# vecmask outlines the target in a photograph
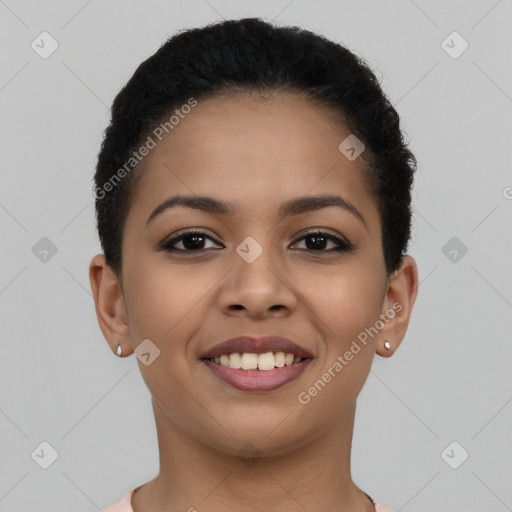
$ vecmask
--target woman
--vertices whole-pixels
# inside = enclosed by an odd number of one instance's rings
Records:
[[[350,454],[357,397],[367,378],[375,354],[388,358],[397,350],[406,332],[418,287],[417,264],[406,252],[410,238],[411,190],[416,161],[403,140],[398,117],[366,63],[342,46],[298,27],[278,28],[259,19],[232,20],[176,34],[140,66],[115,99],[95,173],[97,228],[104,253],[93,257],[89,271],[99,325],[113,352],[122,357],[135,353],[145,382],[151,392],[159,445],[160,469],[156,478],[130,491],[107,512],[192,511],[325,511],[364,512],[388,510],[352,482]]]

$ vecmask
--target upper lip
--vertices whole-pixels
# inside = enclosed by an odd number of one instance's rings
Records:
[[[200,359],[211,359],[225,354],[238,353],[254,353],[258,354],[270,352],[279,352],[290,353],[303,358],[312,358],[312,354],[303,347],[286,338],[281,337],[274,335],[271,335],[259,338],[255,338],[248,336],[242,336],[229,339],[222,342],[210,348],[200,355]]]

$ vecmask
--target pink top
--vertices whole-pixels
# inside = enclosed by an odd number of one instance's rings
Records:
[[[131,497],[133,493],[138,487],[134,488],[125,496],[118,502],[103,510],[100,512],[134,512],[131,503]],[[374,503],[376,512],[390,512],[388,509],[374,500],[369,496],[373,503]]]

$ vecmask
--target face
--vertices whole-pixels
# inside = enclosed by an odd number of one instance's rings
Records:
[[[376,202],[365,186],[362,158],[350,161],[337,147],[351,133],[336,122],[330,112],[290,94],[266,99],[251,97],[218,98],[202,101],[151,151],[145,162],[143,179],[130,207],[123,234],[122,292],[115,321],[127,322],[123,350],[134,349],[146,339],[161,352],[148,366],[139,361],[140,370],[163,422],[171,428],[180,428],[212,448],[234,454],[250,441],[261,454],[276,454],[296,449],[324,433],[353,413],[356,398],[366,379],[377,348],[390,334],[400,338],[397,309],[392,307],[393,292],[385,269],[379,215]],[[205,351],[227,339],[243,335],[257,337],[275,335],[288,338],[313,355],[300,374],[273,390],[242,390],[218,378],[200,357]],[[232,212],[209,212],[181,205],[161,210],[148,221],[153,210],[175,195],[201,195],[229,204]],[[351,207],[333,205],[316,208],[295,208],[281,216],[281,208],[295,199],[336,195]],[[380,318],[378,334],[367,334]]]

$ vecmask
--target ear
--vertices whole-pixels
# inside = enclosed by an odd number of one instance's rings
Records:
[[[127,313],[121,284],[118,277],[111,267],[107,263],[104,254],[97,254],[91,261],[89,268],[89,277],[95,303],[95,308],[98,321],[101,330],[108,343],[115,354],[118,346],[121,345],[123,355],[132,347]]]
[[[418,274],[416,262],[411,256],[405,255],[402,259],[401,266],[390,276],[386,295],[384,299],[380,318],[384,320],[384,326],[379,334],[376,350],[379,355],[383,357],[389,357],[393,355],[405,336],[418,289]],[[387,340],[392,348],[387,349],[385,345]]]

